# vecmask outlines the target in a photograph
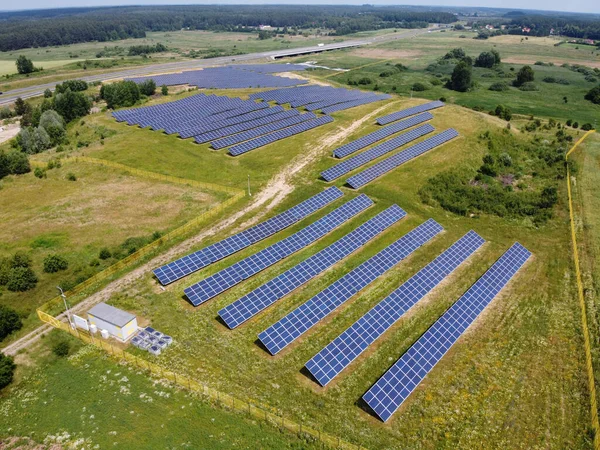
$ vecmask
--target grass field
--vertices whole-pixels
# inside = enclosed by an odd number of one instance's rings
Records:
[[[0,448],[34,448],[34,443],[44,444],[53,448],[101,448],[132,449],[165,448],[203,448],[220,449],[243,448],[286,449],[310,449],[319,447],[271,426],[216,407],[205,400],[175,389],[160,381],[148,379],[146,373],[114,363],[93,346],[82,348],[69,357],[58,359],[49,352],[49,341],[56,340],[56,336],[50,335],[35,355],[23,355],[16,360],[20,363],[35,361],[42,366],[21,369],[18,382],[0,396]],[[10,447],[5,443],[12,439],[23,446]],[[17,436],[28,437],[21,440],[16,440]]]
[[[174,336],[176,344],[158,360],[164,366],[206,382],[215,388],[272,405],[291,419],[320,425],[326,431],[371,448],[472,448],[484,441],[491,447],[589,448],[587,394],[583,369],[578,309],[573,293],[570,260],[555,256],[570,252],[563,191],[556,218],[538,230],[529,222],[482,216],[472,220],[421,204],[417,192],[429,177],[449,166],[472,167],[479,165],[485,149],[476,136],[488,129],[504,125],[489,117],[451,105],[435,112],[432,124],[439,130],[453,126],[462,136],[367,186],[364,190],[377,205],[312,246],[225,293],[200,308],[193,308],[182,298],[183,288],[307,225],[307,221],[167,288],[166,292],[158,292],[150,273],[141,281],[111,299],[112,304],[137,313],[158,328]],[[383,425],[358,407],[360,397],[436,318],[516,239],[533,251],[535,257],[411,397],[389,424]],[[91,145],[84,153],[180,176],[188,176],[211,181],[220,176],[236,187],[250,173],[257,189],[291,160],[380,106],[376,103],[336,114],[334,124],[235,158],[160,133],[114,124],[103,114],[89,119],[119,132],[107,140],[104,147]],[[361,357],[326,390],[318,387],[300,372],[305,362],[368,309],[471,228],[488,240],[484,249],[394,327],[371,351]],[[272,359],[255,342],[258,333],[367,258],[431,216],[444,226],[447,231],[387,274],[280,355]],[[235,331],[226,330],[215,318],[220,308],[327,245],[394,202],[410,214],[380,238]],[[281,211],[327,186],[316,178],[319,172],[334,163],[329,152],[343,141],[319,149],[319,157],[293,180],[297,188],[272,214]],[[353,139],[376,128],[371,121],[345,139]],[[380,114],[423,101],[403,99]],[[225,230],[202,243],[201,247],[231,233]],[[144,138],[144,149],[137,150],[129,144]],[[314,218],[340,205],[340,200]]]

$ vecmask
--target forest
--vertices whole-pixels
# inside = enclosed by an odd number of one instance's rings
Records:
[[[527,15],[512,19],[509,28],[509,34],[522,34],[522,28],[525,27],[532,29],[526,34],[534,36],[547,36],[551,34],[586,39],[600,40],[600,20],[596,20],[580,18],[547,16],[541,15]]]
[[[249,31],[261,24],[283,29],[323,28],[335,35],[344,35],[360,31],[374,30],[382,28],[411,28],[426,27],[428,23],[451,23],[456,20],[454,15],[446,12],[432,11],[422,12],[409,10],[404,7],[275,5],[234,5],[226,6],[206,5],[202,6],[155,6],[92,8],[76,8],[40,11],[33,11],[28,15],[21,13],[0,12],[0,51],[11,51],[26,48],[52,46],[94,41],[104,42],[128,38],[143,38],[148,31],[172,31],[184,29],[219,31]]]

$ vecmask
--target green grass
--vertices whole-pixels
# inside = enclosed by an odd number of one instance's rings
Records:
[[[47,355],[41,356],[42,367],[21,369],[20,380],[0,397],[0,438],[27,436],[34,442],[60,445],[65,448],[78,442],[77,448],[120,448],[133,449],[164,448],[208,448],[215,449],[248,448],[283,449],[318,448],[317,444],[307,442],[291,434],[264,423],[210,404],[207,400],[174,388],[160,381],[149,379],[146,373],[114,362],[94,347],[88,345],[67,358],[60,359]]]

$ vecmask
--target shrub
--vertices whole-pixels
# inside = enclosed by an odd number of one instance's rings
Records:
[[[8,356],[3,353],[0,353],[0,390],[7,386],[12,382],[16,366],[12,357]]]
[[[64,119],[57,112],[53,110],[48,110],[43,112],[40,118],[39,127],[43,128],[48,135],[53,146],[58,144],[64,140],[66,134],[65,125]]]
[[[69,181],[76,181],[77,179],[76,175],[71,172],[70,172],[66,175],[66,179]]]
[[[463,61],[460,61],[455,67],[448,85],[450,89],[462,92],[466,92],[472,85],[472,69],[470,65]]]
[[[55,273],[59,271],[66,270],[68,267],[68,261],[62,257],[58,255],[50,255],[45,258],[43,262],[44,268],[43,267],[44,272],[49,273]]]
[[[48,88],[44,91],[44,98],[51,98],[53,94],[52,95],[52,91]]]
[[[418,92],[425,91],[429,89],[428,86],[423,83],[419,82],[417,82],[413,84],[411,89]]]
[[[531,82],[528,82],[524,83],[519,86],[519,90],[524,91],[538,91],[539,89],[537,85],[535,83]]]
[[[161,92],[163,96],[167,96],[169,92],[168,89],[169,88],[165,85],[162,85],[161,90]]]
[[[581,130],[588,131],[593,129],[593,127],[591,123],[586,123],[582,125],[581,126]]]
[[[461,48],[455,48],[445,54],[442,59],[448,60],[449,59],[462,59],[467,56],[466,55],[465,51]]]
[[[495,65],[497,64],[496,61],[496,56],[491,52],[486,52],[488,51],[480,53],[480,54],[475,60],[474,64],[476,67],[491,68]]]
[[[595,104],[600,104],[600,85],[598,86],[593,88],[586,94],[584,98],[590,101]]]
[[[523,85],[524,83],[533,82],[535,77],[533,69],[530,66],[526,65],[521,68],[517,74],[517,77],[513,84],[518,87]]]
[[[572,127],[576,129],[580,127],[579,126],[578,122],[573,122]]]
[[[368,85],[372,83],[372,80],[368,77],[362,77],[356,82],[360,85]]]
[[[392,76],[396,72],[390,71],[384,71],[380,73],[379,76],[383,78]]]
[[[44,169],[37,167],[34,171],[34,176],[41,179],[44,178],[46,178],[46,172]]]
[[[6,286],[9,291],[16,292],[23,292],[32,289],[36,286],[38,279],[34,272],[28,267],[13,267],[9,272],[8,277],[8,281]]]
[[[434,86],[439,86],[443,83],[437,78],[433,78],[429,80],[430,84]]]
[[[509,87],[507,83],[503,82],[497,82],[490,85],[489,90],[494,91],[505,91],[509,90]]]
[[[567,127],[568,126],[571,126],[573,122],[573,120],[572,119],[568,119],[566,122]]]
[[[108,108],[115,109],[113,108],[132,106],[138,101],[140,100],[140,90],[137,84],[132,81],[123,81],[101,86],[100,97],[101,98],[106,101]]]
[[[13,332],[18,330],[22,328],[22,321],[17,312],[10,308],[4,305],[0,305],[0,341],[4,340],[5,338]]]
[[[154,95],[156,91],[156,83],[151,79],[150,79],[143,82],[139,85],[139,89],[141,94],[149,96]]]
[[[512,112],[510,108],[506,107],[503,105],[498,105],[493,114],[504,120],[509,121],[511,120],[512,116]]]
[[[27,173],[31,170],[27,156],[27,155],[19,151],[15,150],[6,153],[0,150],[0,179],[8,175],[15,174],[15,175]]]
[[[92,104],[88,96],[81,92],[75,92],[67,88],[64,92],[56,94],[54,98],[54,108],[59,115],[68,123],[76,119],[89,114]]]
[[[70,346],[69,342],[65,341],[60,341],[53,346],[52,350],[55,355],[59,357],[64,357],[68,355],[70,350]]]
[[[106,248],[102,248],[99,253],[99,257],[101,260],[105,260],[111,257],[112,255],[110,251]]]
[[[56,86],[56,92],[61,93],[65,92],[69,90],[73,92],[80,92],[88,90],[88,83],[83,80],[67,80],[62,83]]]

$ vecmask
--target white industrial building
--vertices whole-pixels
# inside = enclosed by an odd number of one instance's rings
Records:
[[[102,302],[96,305],[88,311],[88,320],[90,324],[95,326],[100,331],[106,330],[109,335],[123,342],[125,342],[137,332],[137,321],[136,316],[123,310],[114,307]]]

